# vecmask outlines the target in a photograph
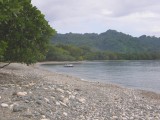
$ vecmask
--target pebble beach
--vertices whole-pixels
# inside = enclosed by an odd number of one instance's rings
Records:
[[[13,63],[8,66],[0,70],[0,120],[160,120],[160,94],[153,92],[128,88],[112,84],[106,84],[97,82],[83,81],[79,78],[71,76],[47,71],[40,67],[40,63],[36,65],[28,66],[23,64]]]

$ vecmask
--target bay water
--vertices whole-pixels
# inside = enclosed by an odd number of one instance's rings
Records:
[[[64,67],[64,64],[55,65],[53,64],[48,64],[42,65],[42,67],[50,71],[56,72],[64,74],[70,75],[81,78],[81,79],[86,80],[95,81],[99,82],[116,84],[121,85],[127,87],[152,91],[160,93],[160,61],[152,60],[138,60],[140,61],[133,60],[125,61],[127,60],[123,61],[93,61],[83,62],[79,64],[74,64],[74,67]]]

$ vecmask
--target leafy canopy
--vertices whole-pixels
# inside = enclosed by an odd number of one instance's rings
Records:
[[[155,53],[156,52],[160,52],[160,38],[159,38],[152,36],[148,36],[144,35],[139,37],[133,37],[129,35],[113,30],[109,30],[105,32],[100,34],[91,33],[79,34],[73,33],[59,34],[55,35],[52,39],[52,43],[55,44],[62,44],[69,45],[84,46],[82,45],[89,46],[92,50],[107,51],[108,51],[120,53],[128,53],[151,52]]]
[[[34,63],[40,60],[44,59],[46,53],[48,49],[48,45],[49,43],[50,37],[52,37],[55,32],[55,30],[51,28],[47,21],[45,20],[44,16],[36,7],[32,6],[31,1],[32,0],[0,0],[0,52],[0,57],[3,58],[3,61],[8,62],[17,62],[29,64]]]

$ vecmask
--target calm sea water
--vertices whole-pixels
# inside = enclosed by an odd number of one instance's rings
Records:
[[[62,73],[78,77],[85,80],[98,81],[100,82],[111,83],[122,85],[126,87],[130,87],[140,89],[148,90],[158,92],[160,93],[160,61],[155,61],[149,60],[151,61],[113,61],[85,62],[81,64],[75,64],[74,67],[64,67],[64,65],[41,65],[45,68],[51,71]]]

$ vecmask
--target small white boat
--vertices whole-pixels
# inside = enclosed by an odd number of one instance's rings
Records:
[[[65,64],[64,67],[74,67],[73,64]]]

